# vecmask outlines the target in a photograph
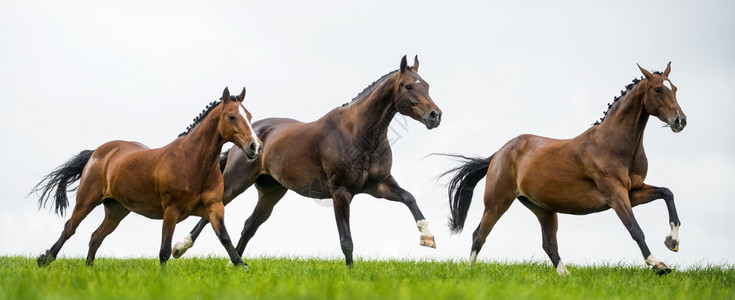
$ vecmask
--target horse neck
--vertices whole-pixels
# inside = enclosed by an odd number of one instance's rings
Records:
[[[185,155],[190,163],[196,164],[195,167],[200,170],[212,164],[218,164],[221,149],[225,142],[226,142],[219,132],[218,125],[222,107],[224,102],[212,111],[194,128],[181,140]]]
[[[610,110],[609,114],[599,126],[596,132],[601,142],[605,143],[608,148],[625,155],[635,156],[641,144],[645,128],[649,118],[649,114],[647,113],[643,104],[643,98],[646,91],[642,88],[646,84],[642,81],[620,99],[618,104]]]
[[[387,133],[390,123],[398,111],[393,103],[394,93],[395,76],[390,76],[385,79],[366,97],[347,107],[348,112],[346,116],[351,119],[353,137],[366,147],[377,147],[381,139],[387,138]]]

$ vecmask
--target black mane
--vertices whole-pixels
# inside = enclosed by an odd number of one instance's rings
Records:
[[[220,100],[214,101],[209,103],[205,108],[198,116],[193,119],[193,123],[187,127],[185,131],[178,135],[178,137],[180,137],[186,135],[200,122],[207,116],[210,111],[216,107],[221,103],[222,103],[222,98],[218,99]],[[235,96],[230,96],[232,101],[233,100],[235,99]]]
[[[378,86],[380,82],[384,81],[386,78],[395,73],[399,71],[398,70],[394,70],[384,75],[375,81],[367,87],[350,101],[350,102],[345,103],[340,107],[345,107],[358,100],[362,99],[368,95]],[[408,67],[409,69],[412,67]]]
[[[632,83],[627,85],[625,90],[621,90],[621,92],[620,96],[615,96],[613,102],[607,104],[607,110],[603,112],[604,115],[597,121],[592,125],[594,126],[598,125],[603,122],[613,106],[621,99],[626,95],[628,91],[632,90],[640,81],[642,81],[643,77],[639,78],[641,79],[635,78],[633,79]],[[659,72],[654,72],[654,74],[662,74]]]

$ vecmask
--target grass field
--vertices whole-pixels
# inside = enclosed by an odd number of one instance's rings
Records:
[[[250,258],[245,260],[251,265],[249,271],[228,267],[226,258],[190,258],[169,261],[165,268],[159,268],[157,259],[120,259],[98,258],[94,267],[85,267],[83,259],[59,259],[46,268],[38,268],[34,258],[18,257],[0,257],[0,298],[5,299],[176,299],[250,298],[295,299],[486,299],[490,298],[539,299],[735,299],[735,270],[733,266],[692,268],[685,271],[675,271],[661,278],[645,267],[610,266],[582,267],[567,266],[572,276],[560,277],[550,265],[545,263],[502,264],[498,263],[480,263],[472,270],[463,262],[429,261],[357,260],[353,269],[346,268],[340,260],[274,258]]]

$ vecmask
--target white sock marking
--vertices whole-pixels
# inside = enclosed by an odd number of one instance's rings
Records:
[[[647,265],[654,266],[661,262],[657,260],[654,255],[649,255],[646,259],[645,261]]]
[[[184,239],[183,241],[178,242],[175,244],[175,248],[183,250],[186,250],[192,247],[193,247],[193,241],[191,238],[191,234],[188,234]]]
[[[558,274],[562,276],[565,276],[570,274],[568,270],[566,268],[562,261],[560,260],[556,268]]]
[[[470,262],[469,262],[471,267],[474,267],[475,264],[477,259],[477,252],[472,250],[470,258]]]
[[[669,235],[671,238],[677,242],[679,241],[679,233],[678,235],[679,226],[675,225],[672,221],[670,224],[671,228],[671,232]]]
[[[421,220],[417,221],[417,226],[422,236],[433,236],[433,235],[429,229],[428,225],[428,221],[424,219],[425,220]]]

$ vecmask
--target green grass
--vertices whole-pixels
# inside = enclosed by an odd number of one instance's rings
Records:
[[[316,299],[516,299],[735,299],[735,268],[712,266],[676,271],[660,278],[647,268],[612,265],[587,267],[567,266],[572,276],[560,277],[548,263],[520,263],[516,264],[480,263],[471,270],[464,262],[436,261],[357,260],[353,269],[346,268],[341,260],[282,258],[249,258],[250,271],[228,267],[226,258],[188,258],[170,261],[165,268],[159,268],[157,259],[120,259],[98,258],[94,267],[85,267],[83,259],[59,259],[46,268],[38,268],[34,258],[16,257],[0,257],[0,299],[75,299],[84,298],[107,299],[211,299],[215,298]]]

